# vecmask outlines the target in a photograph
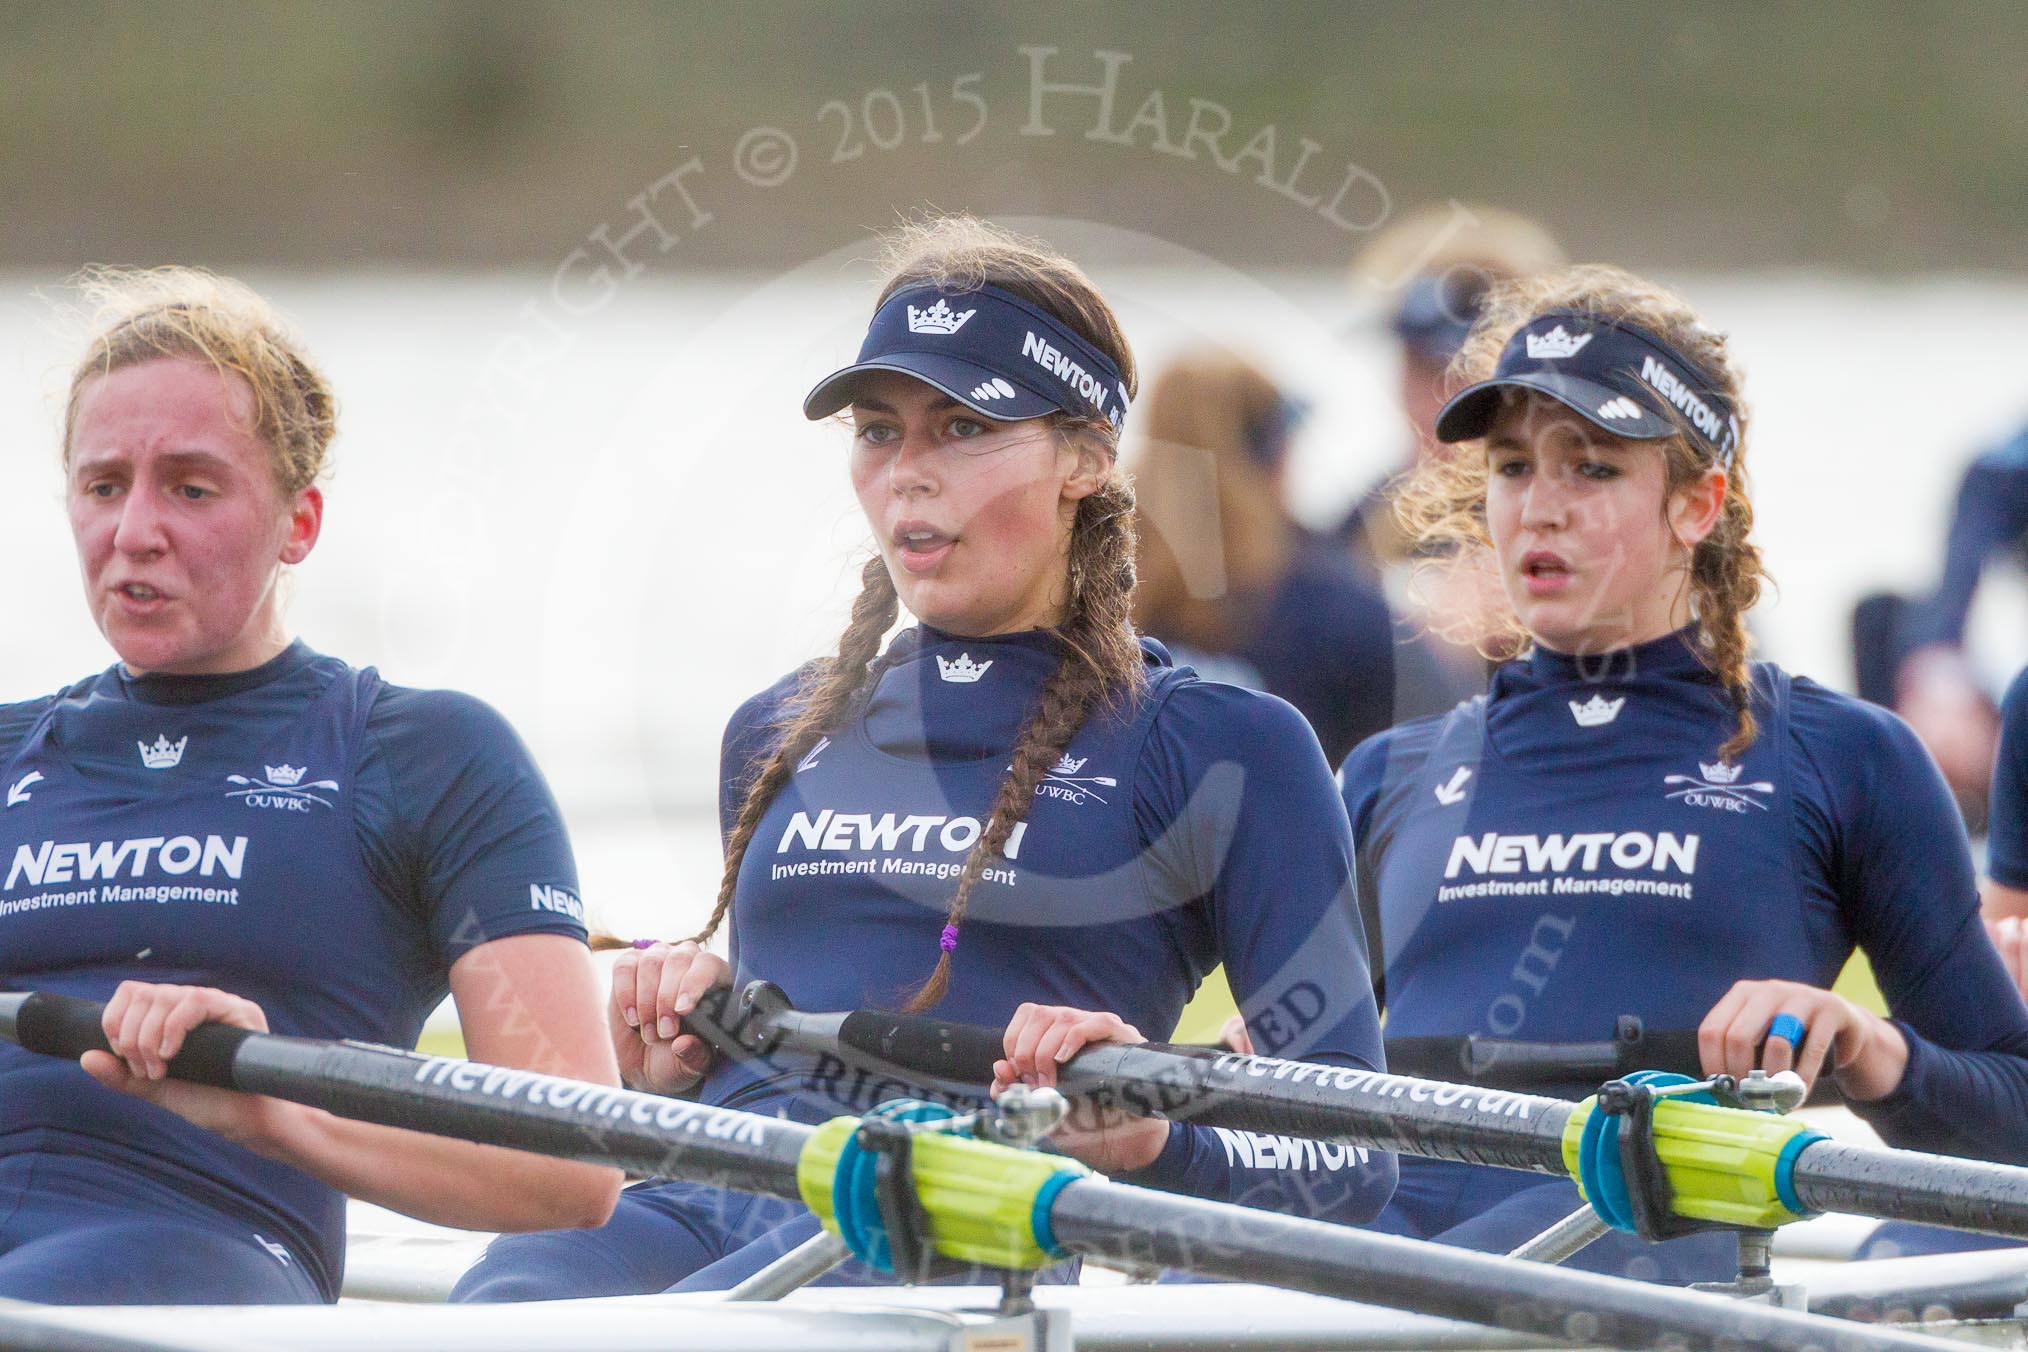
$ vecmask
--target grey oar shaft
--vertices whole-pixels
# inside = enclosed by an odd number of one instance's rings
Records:
[[[1726,1349],[1748,1347],[1797,1352],[1938,1352],[1956,1345],[1939,1339],[1871,1327],[1838,1324],[1768,1306],[1506,1259],[1255,1210],[1219,1205],[1211,1225],[1202,1202],[1088,1179],[1064,1188],[1051,1211],[1051,1223],[1059,1242],[1087,1254],[1141,1267],[1164,1266],[1449,1317],[1540,1335],[1553,1342],[1643,1348]]]
[[[801,1124],[560,1077],[356,1043],[289,1038],[210,1023],[193,1030],[169,1069],[176,1078],[301,1102],[349,1118],[624,1169],[637,1174],[681,1177],[718,1186],[796,1197],[796,1159],[812,1129]],[[0,1036],[47,1054],[70,1058],[106,1046],[99,1003],[62,996],[0,994]]]
[[[1142,1046],[1102,1046],[1086,1049],[1064,1069],[1065,1092],[1115,1104],[1129,1111],[1237,1129],[1342,1140],[1373,1149],[1556,1174],[1565,1173],[1560,1140],[1574,1106],[1568,1100],[1431,1081],[1348,1067],[1322,1066],[1235,1054],[1182,1055],[1175,1049],[1153,1044]]]
[[[1574,1105],[1564,1099],[1425,1080],[1344,1066],[1320,1065],[1161,1044],[1088,1046],[1060,1070],[1064,1092],[1099,1107],[1229,1129],[1309,1137],[1419,1156],[1565,1175],[1561,1139]],[[998,1037],[986,1030],[923,1018],[867,1012],[815,1014],[765,1005],[743,1015],[761,1044],[866,1061],[895,1076],[926,1075],[959,1084],[981,1085],[991,1081]]]
[[[1146,1266],[1167,1266],[1452,1316],[1554,1338],[1622,1346],[1837,1348],[1860,1352],[1949,1348],[1934,1340],[1831,1324],[1781,1312],[1357,1231],[1344,1227],[1085,1178],[1059,1190],[1048,1215],[1060,1248]],[[797,1198],[797,1160],[813,1129],[800,1124],[533,1073],[354,1044],[291,1039],[213,1024],[199,1027],[169,1067],[176,1077],[288,1098],[361,1120],[783,1197]],[[0,995],[0,1035],[47,1054],[71,1057],[104,1044],[100,1004],[65,997]]]
[[[1792,1177],[1799,1200],[1810,1210],[1877,1216],[2019,1238],[2028,1237],[2028,1169],[1979,1161],[1822,1140],[1805,1147],[1796,1159]]]
[[[1311,1137],[1401,1153],[1568,1177],[1561,1141],[1577,1105],[1564,1100],[1357,1069],[1158,1044],[1087,1046],[1060,1069],[1061,1086],[1073,1096],[1133,1113],[1237,1130]],[[1901,1150],[1882,1150],[1819,1140],[1798,1151],[1791,1182],[1802,1208],[1912,1221],[2028,1239],[2028,1169]],[[923,1017],[862,1010],[847,1014],[806,1014],[787,1008],[778,991],[758,1000],[749,986],[740,1013],[749,1027],[798,1050],[871,1060],[900,1076],[919,1071],[955,1082],[987,1083],[1001,1042],[998,1032]]]

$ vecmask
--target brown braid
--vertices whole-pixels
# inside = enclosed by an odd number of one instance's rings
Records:
[[[883,559],[876,553],[862,568],[862,586],[835,655],[807,669],[815,682],[789,705],[775,749],[746,792],[725,849],[725,861],[716,903],[709,920],[693,938],[699,945],[708,941],[721,925],[731,904],[747,845],[772,800],[792,774],[795,766],[825,733],[838,727],[853,698],[866,686],[883,638],[898,618],[898,599]]]
[[[1003,780],[984,830],[968,854],[946,918],[947,927],[962,926],[973,893],[987,868],[1028,813],[1038,787],[1086,721],[1109,703],[1130,704],[1146,680],[1143,659],[1129,622],[1134,583],[1133,491],[1124,477],[1116,473],[1078,505],[1070,542],[1068,604],[1057,634],[1064,650],[1058,667],[1044,683],[1017,737],[1009,772]],[[945,947],[929,977],[907,1002],[909,1012],[920,1012],[939,1002],[948,990],[951,951]]]
[[[1734,761],[1757,738],[1746,618],[1768,577],[1760,550],[1750,542],[1753,512],[1746,462],[1749,422],[1740,376],[1724,335],[1705,327],[1685,300],[1673,292],[1617,268],[1591,265],[1496,285],[1452,369],[1460,384],[1489,377],[1511,336],[1534,317],[1553,309],[1569,309],[1631,322],[1654,333],[1699,368],[1731,402],[1741,428],[1719,518],[1711,533],[1691,550],[1687,577],[1700,657],[1722,683],[1735,715],[1735,730],[1719,749],[1721,758]],[[1431,570],[1487,567],[1492,547],[1485,516],[1488,463],[1484,454],[1467,453],[1425,459],[1402,485],[1394,513]],[[1447,638],[1478,643],[1482,652],[1515,651],[1530,639],[1515,615],[1504,607],[1495,626],[1486,629],[1481,616],[1461,616],[1441,629]],[[1663,513],[1671,496],[1708,471],[1712,459],[1681,435],[1661,440],[1667,474]]]
[[[1750,644],[1745,615],[1758,600],[1765,573],[1760,549],[1749,541],[1754,517],[1744,457],[1736,453],[1729,475],[1726,496],[1717,525],[1692,551],[1689,575],[1693,613],[1697,616],[1699,646],[1708,665],[1722,680],[1735,712],[1735,732],[1719,749],[1720,758],[1734,762],[1757,739],[1758,725],[1752,707]],[[1707,459],[1684,438],[1672,438],[1667,449],[1668,481],[1670,491],[1694,481],[1706,469]]]

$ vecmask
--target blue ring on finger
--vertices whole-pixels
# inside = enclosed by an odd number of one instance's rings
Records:
[[[1807,1033],[1806,1025],[1798,1016],[1785,1012],[1776,1015],[1769,1026],[1767,1033],[1767,1040],[1779,1038],[1790,1043],[1792,1050],[1799,1048]]]

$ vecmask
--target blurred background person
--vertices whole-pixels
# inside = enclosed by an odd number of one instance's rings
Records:
[[[1934,591],[1917,599],[1889,591],[1870,594],[1857,603],[1853,618],[1853,645],[1858,691],[1863,698],[1896,710],[1913,726],[1940,765],[1974,834],[1988,829],[1988,783],[1993,775],[2001,721],[1992,696],[1967,648],[1966,631],[1976,593],[1989,565],[2001,557],[2028,564],[2028,427],[2023,427],[2008,442],[1975,458],[1961,480],[1945,544],[1941,578]]]
[[[1352,264],[1352,283],[1358,293],[1378,292],[1387,298],[1388,328],[1399,347],[1398,397],[1406,435],[1396,461],[1355,502],[1336,530],[1362,576],[1384,592],[1396,619],[1394,721],[1440,712],[1485,689],[1489,665],[1474,647],[1434,634],[1422,616],[1431,611],[1460,614],[1498,611],[1499,595],[1472,570],[1454,569],[1417,576],[1412,542],[1393,516],[1396,484],[1427,458],[1450,453],[1434,436],[1435,416],[1458,385],[1446,374],[1494,283],[1554,270],[1567,262],[1561,248],[1545,226],[1510,210],[1452,202],[1412,212],[1380,233]]]
[[[1991,821],[1986,886],[1982,889],[1983,913],[2018,985],[2028,994],[2028,875],[2028,667],[2014,677],[2003,702],[1998,754],[1991,786]]]
[[[1208,678],[1265,691],[1290,701],[1308,719],[1334,768],[1359,741],[1391,724],[1394,704],[1391,621],[1384,601],[1333,543],[1298,526],[1286,505],[1284,475],[1291,435],[1305,411],[1253,364],[1222,351],[1206,348],[1179,356],[1154,381],[1140,414],[1148,430],[1132,466],[1138,490],[1136,628],[1168,645],[1179,664],[1192,665]]]
[[[1988,933],[2016,987],[2028,998],[2028,668],[2015,676],[2002,703],[1997,756],[1990,787],[1989,848],[1986,874],[1981,887],[1981,911]],[[1941,1229],[1907,1222],[1887,1222],[1873,1229],[1854,1257],[1872,1259],[2014,1247],[2016,1242],[1989,1235]]]

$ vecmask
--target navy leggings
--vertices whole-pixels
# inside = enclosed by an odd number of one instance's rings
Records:
[[[103,1163],[58,1153],[23,1153],[0,1156],[0,1298],[55,1304],[202,1304],[321,1303],[324,1298],[295,1255],[274,1239],[179,1195],[162,1184]]]

